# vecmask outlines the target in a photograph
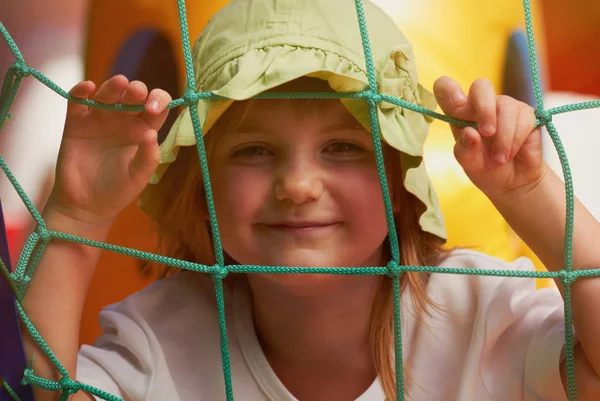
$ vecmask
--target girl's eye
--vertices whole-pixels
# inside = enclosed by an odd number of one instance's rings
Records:
[[[262,157],[269,156],[273,154],[273,152],[266,148],[262,146],[258,145],[251,145],[234,150],[231,155],[234,158],[257,158]]]
[[[350,143],[344,142],[337,142],[327,146],[324,150],[326,153],[330,153],[336,156],[356,156],[361,154],[365,152],[365,149],[358,145]]]

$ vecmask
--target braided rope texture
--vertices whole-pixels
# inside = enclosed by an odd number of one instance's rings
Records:
[[[32,323],[23,309],[21,302],[46,246],[53,239],[68,241],[98,248],[169,266],[207,274],[213,278],[219,317],[222,363],[227,401],[233,401],[232,381],[229,356],[222,280],[230,273],[249,273],[367,275],[384,275],[392,279],[394,310],[394,335],[397,400],[405,400],[404,387],[400,310],[400,278],[404,272],[421,272],[450,274],[559,279],[564,285],[565,327],[572,327],[571,306],[571,284],[580,277],[600,277],[600,269],[572,271],[572,248],[574,203],[573,184],[567,156],[552,120],[553,115],[600,107],[600,101],[577,103],[545,110],[544,106],[533,30],[530,0],[523,0],[530,61],[536,105],[537,126],[546,126],[559,157],[565,181],[566,197],[566,221],[564,251],[564,268],[556,272],[529,272],[400,265],[400,253],[385,173],[379,126],[376,115],[377,105],[381,102],[387,102],[461,127],[476,126],[473,122],[457,120],[394,97],[378,92],[366,20],[361,0],[354,0],[365,58],[369,88],[363,92],[349,93],[296,93],[268,92],[255,96],[262,99],[288,98],[363,98],[369,107],[370,123],[377,167],[384,199],[391,249],[391,259],[385,267],[371,267],[349,268],[337,267],[323,268],[241,265],[225,265],[213,199],[201,126],[196,106],[199,99],[220,98],[209,92],[195,92],[190,89],[169,104],[168,109],[184,105],[190,110],[205,189],[217,264],[211,266],[180,260],[138,250],[95,241],[47,229],[43,219],[0,155],[0,166],[37,223],[36,229],[27,240],[14,272],[10,272],[0,259],[0,270],[8,281],[15,296],[15,304],[20,318],[33,339],[63,377],[56,382],[37,376],[29,366],[24,371],[22,383],[61,392],[60,401],[66,401],[70,396],[81,389],[107,401],[122,401],[120,398],[96,388],[73,380]],[[7,71],[0,94],[0,131],[6,121],[12,119],[9,111],[23,79],[32,76],[65,99],[89,106],[108,110],[141,112],[144,107],[119,104],[108,105],[89,100],[75,99],[40,72],[27,65],[19,49],[0,21],[0,32],[16,60]],[[195,88],[194,75],[185,4],[185,0],[177,0],[187,84],[188,88]],[[572,329],[565,333],[568,401],[576,401],[573,336]],[[6,382],[0,378],[0,385],[17,401],[18,397]]]

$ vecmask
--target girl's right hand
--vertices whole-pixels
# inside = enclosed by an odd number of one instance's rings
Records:
[[[157,88],[149,93],[146,85],[138,81],[129,82],[125,76],[117,75],[104,82],[92,98],[96,101],[107,104],[121,103],[131,105],[145,105],[144,111],[139,113],[116,111],[109,111],[69,102],[63,136],[57,162],[55,183],[46,207],[77,221],[95,225],[110,225],[122,210],[126,207],[141,193],[157,166],[160,158],[157,133],[168,115],[167,107],[172,97],[166,92]],[[69,94],[76,98],[88,99],[94,94],[95,86],[92,81],[83,81],[73,87]]]

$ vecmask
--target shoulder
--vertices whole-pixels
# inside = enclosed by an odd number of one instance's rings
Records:
[[[204,344],[203,349],[219,344],[219,319],[214,288],[210,276],[199,273],[185,271],[157,281],[117,303],[106,306],[100,313],[98,318],[102,333],[97,339],[93,346],[83,346],[80,352],[80,359],[88,366],[102,366],[106,369],[129,369],[133,366],[158,369],[163,360],[171,358],[181,350],[196,347],[200,344]],[[226,319],[229,319],[232,288],[228,282],[224,282]]]
[[[425,315],[423,321],[427,330],[413,329],[411,357],[438,361],[439,366],[451,366],[461,380],[460,388],[479,398],[503,398],[500,394],[515,394],[530,399],[552,399],[561,391],[559,367],[565,337],[564,314],[564,305],[560,294],[556,288],[537,289],[533,275],[535,268],[532,262],[526,258],[507,261],[475,251],[462,249],[454,251],[438,267],[447,268],[447,273],[432,273],[427,288],[427,293],[435,304],[431,314]],[[431,370],[429,366],[421,374],[421,380],[426,381],[438,374],[440,378],[447,378],[448,369]],[[498,377],[517,377],[522,378],[522,387],[499,386]]]
[[[523,257],[518,258],[512,261],[506,261],[499,258],[478,251],[466,249],[458,249],[451,252],[447,258],[440,264],[440,267],[463,269],[501,270],[535,271],[534,266],[530,259]]]
[[[535,268],[531,260],[525,257],[521,257],[512,261],[508,261],[473,250],[461,249],[452,251],[449,255],[438,267],[443,268],[445,273],[434,273],[429,284],[447,285],[454,286],[466,285],[480,287],[495,287],[502,284],[505,280],[520,280],[522,285],[529,286],[535,284],[534,277]]]
[[[482,312],[497,305],[507,305],[518,300],[524,304],[534,304],[538,302],[548,303],[557,305],[563,303],[559,293],[555,288],[547,288],[539,291],[536,287],[536,281],[534,277],[535,267],[530,259],[523,257],[511,261],[507,261],[477,251],[461,249],[452,252],[438,267],[447,269],[445,273],[435,273],[431,275],[428,285],[428,292],[432,299],[439,303],[461,312],[467,313]],[[456,273],[451,272],[456,269]]]
[[[117,323],[129,322],[133,325],[140,327],[144,332],[152,331],[158,336],[165,331],[170,332],[173,327],[178,326],[190,327],[201,322],[207,323],[218,319],[214,286],[209,276],[189,271],[185,271],[169,277],[158,280],[142,290],[131,295],[122,301],[105,307],[100,313],[99,318],[101,326],[105,332]],[[230,301],[231,285],[223,284],[226,306]]]
[[[162,279],[158,279],[143,289],[130,295],[122,301],[108,306],[105,310],[118,310],[127,306],[131,306],[144,310],[151,310],[159,314],[164,309],[175,304],[179,304],[198,303],[202,304],[210,302],[209,292],[211,288],[209,276],[203,277],[201,273],[197,273],[189,271],[184,271]]]
[[[212,378],[208,369],[214,370],[214,363],[220,362],[219,333],[219,323],[214,286],[209,275],[185,271],[157,281],[142,290],[131,295],[122,301],[105,307],[100,313],[99,320],[102,332],[93,346],[83,345],[79,352],[77,367],[77,378],[82,382],[127,399],[171,399],[182,383],[191,380],[189,372],[201,373],[205,377]],[[229,312],[233,289],[229,279],[223,282],[226,307],[226,319]],[[207,389],[212,387],[204,382]]]

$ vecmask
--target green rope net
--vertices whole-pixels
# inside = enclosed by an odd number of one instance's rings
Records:
[[[73,380],[36,329],[22,308],[21,301],[47,244],[54,238],[95,247],[164,265],[211,275],[214,282],[219,318],[222,363],[227,401],[233,400],[232,381],[229,356],[222,280],[230,273],[286,273],[356,275],[387,275],[393,283],[396,377],[397,400],[404,400],[404,386],[400,310],[400,278],[403,272],[421,272],[533,278],[549,278],[560,279],[564,285],[565,327],[572,328],[571,306],[571,284],[580,277],[600,276],[600,269],[572,271],[572,244],[574,201],[572,179],[567,157],[552,119],[556,114],[600,107],[600,101],[573,104],[550,109],[544,109],[532,24],[530,0],[523,0],[528,40],[529,53],[536,104],[537,126],[545,126],[549,132],[561,162],[566,188],[566,225],[564,249],[564,269],[556,272],[536,272],[445,268],[426,266],[405,266],[400,264],[400,254],[384,166],[376,106],[381,102],[387,102],[463,127],[476,125],[471,122],[459,121],[386,94],[378,93],[366,21],[361,0],[355,0],[358,21],[366,63],[369,90],[355,93],[262,93],[256,98],[363,98],[369,107],[372,136],[381,186],[383,192],[391,250],[391,259],[386,267],[326,268],[239,265],[225,265],[213,200],[201,127],[196,107],[198,100],[218,97],[209,92],[186,91],[181,98],[171,101],[169,108],[185,105],[190,110],[208,205],[217,264],[209,266],[91,240],[46,229],[44,221],[0,155],[0,166],[37,223],[36,229],[27,240],[13,273],[0,261],[0,269],[6,277],[15,295],[18,314],[35,342],[54,365],[62,377],[59,381],[51,381],[37,376],[30,367],[25,369],[22,383],[61,392],[60,401],[66,401],[70,395],[82,390],[106,400],[115,401],[122,399],[94,387]],[[0,31],[16,59],[5,76],[0,97],[0,131],[6,120],[11,118],[9,111],[23,78],[32,76],[66,99],[93,107],[121,111],[142,111],[144,106],[130,106],[121,104],[107,105],[88,100],[74,99],[40,72],[26,65],[24,58],[1,22]],[[184,0],[177,0],[188,88],[194,88],[194,74]],[[567,375],[568,381],[567,391],[569,401],[576,400],[573,336],[570,328],[565,334]],[[0,382],[16,401],[17,397],[5,381]]]

